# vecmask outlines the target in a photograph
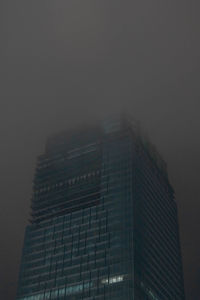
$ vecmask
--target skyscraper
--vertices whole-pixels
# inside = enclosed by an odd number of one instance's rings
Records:
[[[184,300],[183,276],[180,249],[177,213],[177,207],[174,197],[174,191],[169,183],[165,164],[153,146],[143,135],[138,125],[127,117],[120,117],[113,120],[108,120],[95,125],[62,133],[48,139],[45,151],[38,159],[34,181],[31,209],[31,220],[26,230],[20,271],[17,300],[70,299],[83,299],[92,300],[96,299],[147,300]]]

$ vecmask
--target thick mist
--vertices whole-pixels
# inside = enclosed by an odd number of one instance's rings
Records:
[[[0,280],[1,284],[0,293],[1,299],[8,300],[14,299],[25,226],[28,222],[32,182],[37,155],[43,152],[46,139],[52,133],[67,129],[89,120],[95,120],[122,110],[131,113],[143,126],[167,163],[171,183],[175,189],[179,212],[180,234],[183,258],[186,296],[188,300],[197,300],[200,293],[199,285],[200,279],[199,203],[200,195],[199,181],[200,165],[199,153],[200,149],[199,131],[200,125],[199,111],[200,107],[200,62],[199,58],[200,48],[200,22],[199,15],[200,5],[198,1],[193,0],[157,1],[138,0],[134,1],[104,0],[39,0],[26,1],[3,0],[1,4],[1,73],[0,106],[0,132],[1,144],[0,149],[1,233],[0,257],[1,261]]]

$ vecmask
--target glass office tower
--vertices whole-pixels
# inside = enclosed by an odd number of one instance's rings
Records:
[[[183,276],[181,260],[176,204],[173,190],[169,183],[165,164],[149,141],[142,135],[138,125],[125,117],[120,117],[113,120],[108,120],[96,125],[74,130],[54,136],[47,141],[45,153],[38,158],[34,182],[31,209],[31,220],[26,230],[20,271],[17,300],[69,299],[101,300],[106,299],[113,300],[184,300]]]

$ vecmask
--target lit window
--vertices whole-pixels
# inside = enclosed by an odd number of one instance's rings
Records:
[[[111,284],[120,282],[124,280],[124,276],[123,275],[119,275],[119,276],[110,277],[108,280],[108,278],[102,279],[101,283],[102,282],[104,284]]]

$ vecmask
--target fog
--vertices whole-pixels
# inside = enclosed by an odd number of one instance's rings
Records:
[[[199,58],[200,48],[200,21],[199,17],[200,3],[194,0],[153,1],[141,0],[130,1],[108,0],[56,0],[25,1],[3,0],[0,5],[1,23],[1,70],[0,109],[0,136],[1,140],[0,153],[1,231],[0,262],[0,298],[6,300],[14,299],[16,290],[18,271],[25,227],[28,222],[32,182],[37,155],[43,152],[46,139],[52,133],[67,129],[89,120],[95,120],[122,110],[131,112],[147,131],[151,139],[167,162],[170,180],[175,190],[178,205],[185,284],[187,300],[197,300],[200,293],[200,261],[199,257],[200,249],[199,233],[200,191],[199,183],[200,163],[199,153],[200,149],[199,131],[200,125],[199,111],[200,107],[200,62]]]

